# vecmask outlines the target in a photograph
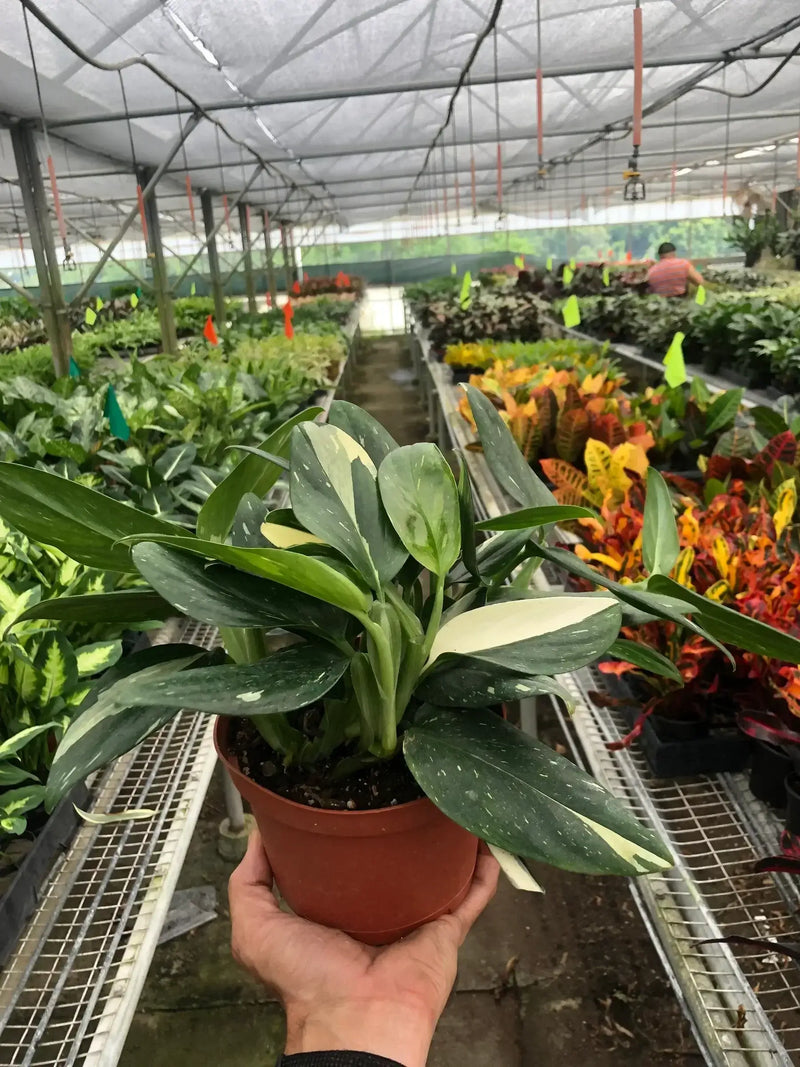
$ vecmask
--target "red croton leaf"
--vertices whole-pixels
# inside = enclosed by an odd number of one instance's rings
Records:
[[[761,452],[755,457],[755,462],[760,464],[767,474],[771,474],[776,462],[781,462],[792,466],[796,461],[798,453],[798,442],[794,435],[789,429],[772,438]]]

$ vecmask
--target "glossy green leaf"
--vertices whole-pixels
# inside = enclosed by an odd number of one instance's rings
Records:
[[[255,576],[224,564],[209,565],[197,555],[164,545],[147,542],[134,547],[133,556],[141,574],[177,611],[201,622],[222,627],[247,628],[268,628],[280,627],[314,632],[332,639],[343,638],[348,622],[348,615],[318,598],[304,594],[279,583]]]
[[[211,493],[201,509],[197,521],[197,535],[203,539],[224,541],[232,526],[240,500],[247,493],[252,493],[263,500],[283,472],[278,466],[257,456],[247,455],[234,469]],[[304,422],[312,420],[322,413],[322,408],[312,407],[299,412],[276,429],[263,443],[263,449],[284,459],[289,457],[290,439],[294,427]]]
[[[23,786],[17,789],[5,791],[0,795],[0,813],[6,819],[17,819],[38,807],[43,802],[45,795],[45,790],[44,786],[36,784]]]
[[[210,559],[225,563],[245,573],[265,578],[324,601],[357,616],[367,611],[372,598],[345,575],[327,564],[315,559],[279,549],[244,549],[189,537],[172,537],[159,537],[145,543],[163,544]]]
[[[539,507],[557,504],[554,496],[546,486],[534,473],[525,460],[506,425],[490,400],[477,388],[468,385],[467,391],[473,416],[488,465],[497,482],[516,502],[524,507]]]
[[[751,652],[795,664],[800,664],[800,640],[790,634],[777,630],[762,622],[705,597],[665,576],[655,575],[648,582],[649,591],[666,595],[686,603],[686,610],[693,613],[695,620],[700,622],[717,640]]]
[[[472,494],[472,489],[466,462],[461,458],[460,463],[459,475],[457,484],[461,533],[461,558],[464,569],[475,578],[479,577],[477,558],[477,549],[475,535],[475,512]]]
[[[118,623],[168,619],[174,612],[172,605],[152,590],[136,589],[116,592],[59,597],[39,602],[19,615],[17,622],[29,619],[42,619]]]
[[[30,741],[44,733],[57,728],[58,724],[53,721],[29,727],[17,732],[0,744],[0,760],[5,760],[15,755],[25,747]]]
[[[578,873],[635,876],[669,868],[674,861],[659,838],[635,819],[629,809],[568,760],[485,709],[464,712],[435,709],[404,733],[403,752],[413,775],[430,799],[449,817],[483,839],[513,853]]]
[[[621,608],[613,598],[578,594],[549,596],[491,604],[464,612],[452,618],[439,629],[432,646],[428,663],[429,668],[442,655],[468,656],[524,674],[535,675],[553,675],[576,669],[592,661],[606,650],[617,637],[621,623]]]
[[[152,648],[126,658],[109,671],[92,690],[73,721],[69,724],[55,754],[47,782],[46,805],[49,810],[91,771],[103,766],[134,747],[174,716],[175,710],[162,707],[129,708],[116,698],[117,687],[124,684],[128,676],[136,672],[139,679],[146,681],[162,674],[169,675],[203,658],[203,651],[184,645],[166,645]]]
[[[674,566],[680,551],[679,537],[673,509],[671,494],[663,477],[654,467],[649,467],[647,473],[647,487],[642,535],[642,554],[644,564],[649,574],[668,574]]]
[[[248,547],[253,548],[263,546],[264,540],[261,528],[267,509],[263,501],[254,494],[248,493],[243,496],[238,505],[230,531],[230,542],[237,547]]]
[[[607,654],[623,661],[631,663],[640,668],[654,674],[669,678],[683,685],[683,679],[680,672],[672,661],[657,651],[643,644],[619,637],[607,650]]]
[[[375,465],[363,448],[343,431],[331,424],[299,427],[292,440],[290,486],[292,510],[303,527],[340,552],[373,588],[377,588],[394,577],[405,561],[407,554],[390,523],[380,502]]]
[[[91,677],[112,666],[118,661],[122,653],[122,645],[120,640],[110,640],[96,643],[76,649],[77,666],[79,677]]]
[[[193,465],[197,456],[197,449],[195,445],[189,442],[180,444],[167,449],[156,461],[153,466],[155,470],[166,483],[186,473]]]
[[[36,776],[17,765],[7,762],[0,762],[0,786],[7,786],[16,785],[24,781],[36,781]]]
[[[331,403],[327,423],[339,428],[360,444],[370,457],[377,469],[387,455],[398,447],[397,443],[378,421],[362,408],[343,400],[335,400]]]
[[[571,695],[553,679],[545,676],[527,676],[481,660],[463,656],[444,656],[430,673],[425,676],[415,690],[415,694],[420,700],[436,706],[456,708],[490,707],[509,701],[521,700],[546,693],[552,693],[562,698],[571,710],[573,703]]]
[[[187,708],[201,712],[242,716],[254,716],[287,712],[312,704],[326,694],[342,676],[349,663],[348,658],[334,648],[302,644],[288,647],[255,663],[241,666],[228,665],[200,668],[174,675],[143,680],[138,675],[128,679],[125,686],[118,689],[118,698],[134,706],[159,705],[175,709]]]
[[[742,387],[728,390],[716,396],[707,409],[706,414],[706,420],[705,433],[707,437],[732,425],[739,410],[745,391]]]
[[[461,546],[458,490],[452,471],[435,444],[419,443],[398,448],[389,454],[380,466],[378,477],[381,499],[394,529],[407,550],[419,563],[435,574],[444,576],[458,558]]]
[[[158,534],[172,534],[180,532],[180,527],[137,510],[80,484],[42,470],[0,462],[0,516],[32,539],[57,548],[79,562],[104,570],[134,572],[129,545],[117,543],[128,536]]]
[[[564,522],[582,518],[597,518],[596,513],[586,507],[567,505],[552,505],[549,506],[529,508],[485,520],[477,524],[477,529],[498,531],[519,530],[529,529],[553,523]]]

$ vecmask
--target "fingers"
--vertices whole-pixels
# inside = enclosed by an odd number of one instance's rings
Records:
[[[258,830],[254,830],[250,837],[246,854],[240,863],[230,876],[228,888],[229,900],[232,911],[248,892],[257,889],[263,890],[262,896],[265,902],[272,901],[277,910],[278,905],[272,893],[273,879],[271,868]]]
[[[460,934],[459,943],[463,942],[472,926],[496,893],[500,868],[496,860],[489,851],[485,843],[481,842],[478,854],[475,872],[472,883],[466,897],[450,916],[458,922]]]

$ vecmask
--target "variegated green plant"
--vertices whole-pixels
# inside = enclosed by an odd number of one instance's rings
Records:
[[[669,492],[652,470],[644,548],[650,574],[646,582],[622,587],[596,574],[600,592],[539,595],[506,580],[524,563],[526,574],[544,557],[595,577],[595,573],[570,553],[546,547],[543,530],[556,522],[589,514],[585,508],[560,506],[527,465],[491,402],[474,388],[469,398],[487,461],[504,490],[523,509],[493,521],[476,524],[465,468],[456,480],[444,455],[431,443],[400,447],[374,419],[352,404],[334,402],[327,425],[317,423],[318,408],[300,413],[251,451],[210,496],[199,514],[196,535],[42,471],[0,464],[0,513],[30,535],[56,545],[80,562],[143,576],[151,592],[67,599],[29,609],[24,617],[119,619],[124,611],[141,612],[143,595],[222,631],[226,662],[210,664],[202,650],[189,646],[159,646],[106,673],[61,741],[46,788],[50,805],[90,771],[127,750],[184,708],[250,718],[281,761],[303,766],[334,757],[337,776],[401,753],[423,791],[451,818],[497,846],[574,871],[636,875],[665,868],[672,862],[665,845],[593,779],[495,713],[502,702],[541,693],[560,693],[557,676],[612,652],[672,677],[674,665],[649,649],[617,639],[622,622],[675,619],[708,635],[799,662],[800,642],[697,596],[669,580],[676,550]],[[290,507],[267,514],[266,497],[281,475],[289,479]],[[270,639],[275,629],[282,632],[279,651]],[[498,531],[481,542],[483,528]]]

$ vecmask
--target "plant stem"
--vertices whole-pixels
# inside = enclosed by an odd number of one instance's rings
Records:
[[[380,710],[380,723],[381,745],[386,756],[390,755],[396,750],[397,742],[395,707],[396,694],[395,686],[394,660],[390,644],[382,627],[371,620],[366,620],[367,633],[374,645],[378,661],[378,672],[376,678],[382,699],[382,706]]]
[[[434,593],[434,601],[427,629],[423,646],[424,655],[423,662],[427,661],[434,640],[440,624],[443,608],[443,601],[446,579],[446,575],[437,575]]]

